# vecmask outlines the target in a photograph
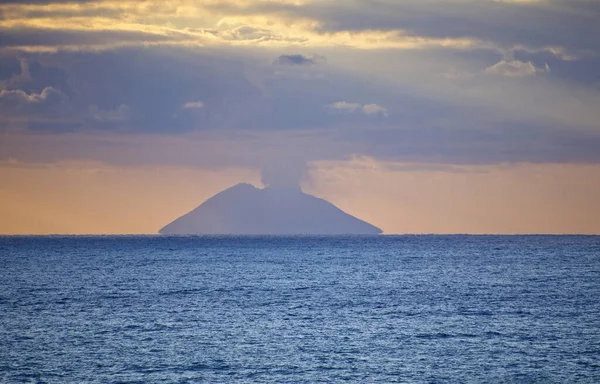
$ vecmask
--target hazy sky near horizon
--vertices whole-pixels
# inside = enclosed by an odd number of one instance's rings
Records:
[[[219,191],[241,181],[261,185],[261,175],[298,179],[305,191],[326,199],[352,214],[382,228],[387,233],[600,233],[600,0],[324,0],[84,1],[4,0],[0,2],[0,233],[151,233]]]

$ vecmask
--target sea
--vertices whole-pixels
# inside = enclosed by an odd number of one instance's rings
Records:
[[[0,236],[0,383],[509,383],[600,383],[600,236],[404,236],[271,237],[259,236],[166,237],[162,236]]]

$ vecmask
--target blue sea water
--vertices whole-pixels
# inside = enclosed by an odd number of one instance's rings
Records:
[[[390,236],[364,237],[151,237],[52,237],[0,237],[0,383],[185,383],[208,382],[311,383],[349,382],[372,383],[600,383],[600,236]]]

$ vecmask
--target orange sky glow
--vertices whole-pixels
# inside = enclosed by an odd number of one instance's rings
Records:
[[[310,178],[303,183],[303,190],[331,201],[343,210],[382,228],[386,234],[425,233],[554,233],[600,234],[600,166],[572,165],[536,165],[530,164],[469,167],[460,167],[454,170],[412,170],[392,171],[381,168],[377,163],[362,158],[342,163],[319,164],[311,169]],[[159,167],[119,167],[87,163],[64,163],[49,167],[22,168],[15,164],[0,166],[0,233],[9,234],[154,234],[165,224],[194,208],[212,195],[239,182],[248,182],[261,187],[260,175],[253,169],[214,170]]]

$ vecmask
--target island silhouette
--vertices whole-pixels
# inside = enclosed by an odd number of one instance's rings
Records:
[[[158,231],[160,234],[171,235],[210,234],[278,235],[306,234],[311,235],[329,235],[352,234],[372,235],[381,234],[382,230],[341,210],[326,200],[304,193],[299,186],[270,186],[260,189],[246,183],[240,183],[215,195],[190,212],[178,218]]]

